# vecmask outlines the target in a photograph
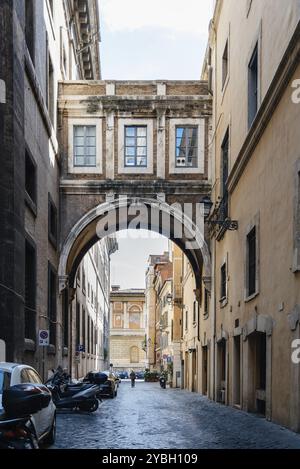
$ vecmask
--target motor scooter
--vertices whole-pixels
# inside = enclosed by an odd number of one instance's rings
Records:
[[[165,376],[161,375],[159,379],[160,385],[161,388],[166,389],[166,380]]]
[[[97,410],[99,406],[99,402],[97,395],[99,392],[99,386],[91,384],[84,384],[76,386],[73,389],[72,386],[68,387],[68,385],[60,374],[56,373],[46,382],[46,386],[51,390],[54,403],[58,409],[69,409],[76,410],[78,409],[84,411],[93,412]]]
[[[37,438],[33,428],[30,415],[19,418],[6,418],[0,421],[0,449],[38,449],[39,447]]]

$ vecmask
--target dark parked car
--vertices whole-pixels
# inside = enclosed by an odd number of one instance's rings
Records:
[[[99,385],[100,388],[99,393],[99,397],[106,397],[113,398],[117,396],[117,383],[115,379],[110,372],[106,372],[90,371],[85,377],[83,381]]]
[[[120,379],[128,379],[129,377],[129,376],[127,371],[122,371],[118,373],[118,375]]]
[[[145,375],[145,372],[143,371],[137,371],[136,374],[136,379],[144,379]]]

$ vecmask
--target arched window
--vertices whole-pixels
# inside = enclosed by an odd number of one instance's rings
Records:
[[[141,325],[141,311],[139,307],[137,306],[132,306],[129,310],[129,328],[132,329],[140,329]]]
[[[139,350],[137,346],[132,346],[130,349],[130,362],[133,363],[138,363],[139,361]]]

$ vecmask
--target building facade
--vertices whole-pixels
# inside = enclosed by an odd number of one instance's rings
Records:
[[[211,379],[214,399],[223,403],[263,415],[268,419],[299,431],[300,427],[300,400],[299,396],[300,368],[292,359],[293,341],[300,338],[299,306],[300,302],[299,255],[299,187],[300,183],[299,138],[300,106],[293,97],[300,74],[300,2],[292,0],[281,1],[218,0],[215,5],[214,16],[210,26],[210,38],[202,77],[208,79],[213,98],[213,111],[211,149],[212,200],[213,205],[208,222],[211,232],[212,267],[213,271],[212,300],[210,306],[210,351]]]
[[[0,280],[0,337],[3,360],[31,363],[45,378],[50,369],[62,362],[62,356],[68,352],[71,330],[68,316],[60,317],[58,291],[59,233],[63,222],[60,218],[59,178],[60,154],[56,131],[60,125],[57,119],[57,96],[59,80],[85,79],[100,79],[100,63],[97,37],[99,32],[98,4],[96,0],[61,1],[45,0],[5,0],[0,2],[1,27],[0,32],[0,80],[6,91],[0,105],[0,141],[3,166],[0,178],[0,208],[2,219],[0,234],[0,255],[1,259]],[[50,345],[44,349],[38,345],[38,332],[41,328],[50,331]]]
[[[93,245],[83,259],[78,268],[76,279],[76,289],[74,292],[74,298],[72,302],[72,339],[72,352],[70,355],[72,358],[72,374],[78,378],[85,376],[87,372],[94,370],[105,370],[109,368],[109,340],[110,328],[109,324],[110,298],[110,255],[117,250],[117,243],[114,237],[108,237],[103,240]]]
[[[129,374],[131,370],[138,371],[144,371],[146,367],[145,316],[145,293],[144,289],[138,289],[120,290],[118,286],[113,286],[110,297],[111,301],[110,305],[110,354],[109,359],[115,371],[127,371]]]

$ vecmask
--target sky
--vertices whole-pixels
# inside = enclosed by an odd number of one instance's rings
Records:
[[[200,79],[201,70],[208,38],[208,27],[213,11],[213,0],[99,0],[101,29],[101,66],[103,79],[126,80],[149,80],[162,79],[195,80]],[[161,254],[168,249],[168,239],[157,236],[153,240],[153,233],[142,231],[131,232],[126,240],[126,232],[117,233],[119,249],[111,258],[111,284],[119,285],[123,288],[145,288],[145,271],[149,254]],[[149,239],[144,239],[147,234]]]
[[[126,230],[116,234],[119,250],[111,256],[111,285],[120,285],[122,289],[135,288],[145,288],[145,274],[148,258],[150,254],[163,254],[163,252],[168,250],[168,239],[155,233],[143,230]]]
[[[99,0],[100,10],[102,79],[131,79],[135,80],[160,79],[199,79],[208,37],[208,27],[213,11],[213,0]]]

